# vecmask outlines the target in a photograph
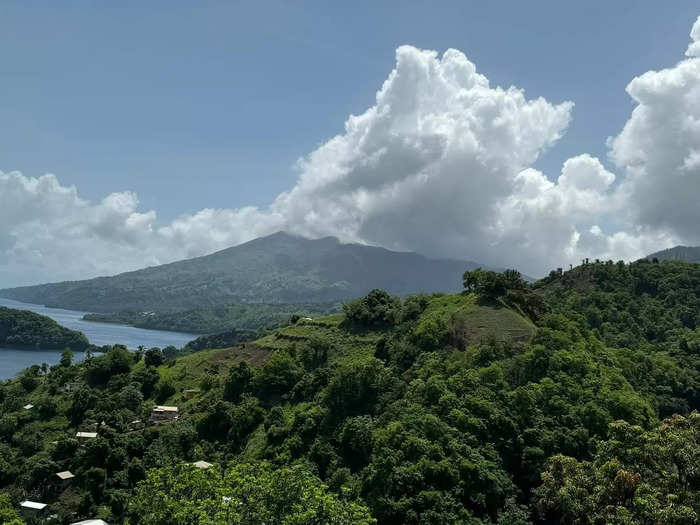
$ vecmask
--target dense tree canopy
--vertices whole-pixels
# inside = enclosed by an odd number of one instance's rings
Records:
[[[276,469],[266,462],[249,463],[230,463],[223,474],[217,465],[206,469],[198,469],[188,464],[183,464],[152,470],[144,481],[138,484],[134,499],[129,506],[127,523],[150,525],[192,524],[205,525],[226,525],[232,523],[244,525],[256,525],[266,523],[277,523],[284,525],[320,523],[332,525],[368,525],[374,523],[367,508],[356,503],[343,500],[328,490],[326,486],[305,467],[299,464]]]
[[[27,310],[17,310],[4,307],[0,307],[0,346],[15,346],[48,349],[62,349],[68,347],[76,351],[83,351],[89,344],[87,338],[81,333],[63,327],[54,320]]]
[[[111,523],[359,523],[406,524],[495,523],[700,523],[700,415],[700,325],[700,266],[689,263],[641,261],[633,264],[591,263],[528,285],[517,273],[467,272],[464,294],[395,297],[378,290],[345,306],[345,314],[290,324],[253,342],[176,357],[134,353],[118,346],[76,365],[68,357],[48,370],[33,367],[0,386],[0,492],[0,511],[10,517],[24,497],[49,503],[60,524],[99,515]],[[154,404],[178,405],[179,418],[148,424]],[[69,487],[58,482],[55,472],[69,470],[77,476]],[[78,442],[76,431],[97,431],[97,438]],[[201,471],[190,464],[201,459],[214,465]]]

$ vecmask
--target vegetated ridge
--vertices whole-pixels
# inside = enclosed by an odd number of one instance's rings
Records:
[[[643,260],[630,264],[606,262],[586,264],[566,272],[557,271],[530,286],[515,272],[469,271],[463,277],[463,293],[396,297],[378,289],[345,304],[342,314],[315,319],[299,319],[256,340],[168,359],[159,349],[133,354],[118,346],[81,364],[70,364],[70,355],[44,375],[34,368],[0,386],[0,516],[11,518],[22,498],[46,502],[60,523],[99,516],[110,523],[296,523],[381,524],[462,523],[485,524],[698,523],[700,519],[700,332],[700,264]],[[177,405],[179,418],[142,428],[155,404]],[[62,485],[53,474],[67,469],[77,475],[71,486]],[[75,431],[93,429],[99,436],[81,444],[75,440]],[[208,469],[193,466],[196,461],[207,461]]]
[[[129,325],[141,328],[160,330],[179,331],[189,333],[209,334],[233,330],[259,331],[275,328],[286,323],[289,318],[294,315],[302,317],[311,316],[315,317],[341,311],[341,303],[288,303],[276,304],[254,303],[237,303],[228,305],[173,312],[145,312],[125,311],[109,313],[89,313],[84,315],[83,319],[90,321],[115,323]]]
[[[277,303],[332,302],[357,297],[375,288],[385,289],[393,294],[403,295],[425,291],[456,291],[462,271],[478,267],[476,263],[452,260],[434,260],[415,253],[394,252],[383,248],[354,244],[343,244],[333,237],[312,240],[280,232],[208,255],[113,276],[0,290],[0,296],[26,302],[91,312],[148,311],[175,311],[228,305],[238,302]]]
[[[0,307],[0,346],[20,347],[42,349],[62,349],[69,347],[79,351],[84,350],[89,344],[87,338],[80,332],[71,330],[62,326],[52,319],[30,311],[13,309],[5,307]]]
[[[700,263],[700,247],[677,246],[672,248],[653,253],[647,257],[647,259],[668,260],[668,259],[679,260],[690,262]]]

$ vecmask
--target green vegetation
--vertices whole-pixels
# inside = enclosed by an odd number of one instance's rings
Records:
[[[190,465],[180,464],[151,471],[145,481],[138,486],[135,499],[130,507],[127,522],[148,525],[170,525],[176,523],[221,524],[257,525],[267,523],[281,523],[285,524],[312,523],[342,525],[367,525],[375,523],[366,507],[342,499],[333,493],[306,467],[299,465],[289,467],[275,468],[266,462],[231,463],[222,474],[217,465],[203,471]]]
[[[463,294],[416,295],[402,299],[378,290],[345,305],[344,313],[313,320],[299,319],[256,340],[175,356],[156,350],[132,353],[118,346],[76,365],[67,359],[43,372],[36,367],[0,385],[0,495],[0,515],[12,521],[20,499],[46,501],[60,524],[98,515],[111,523],[366,523],[393,524],[664,523],[700,523],[700,303],[700,264],[642,261],[631,264],[592,263],[552,275],[530,286],[515,273],[466,272]],[[177,405],[179,417],[145,425],[155,404]],[[54,474],[67,469],[77,475],[72,485],[60,484]],[[74,437],[77,430],[96,431],[99,437],[78,443]],[[198,460],[212,464],[207,470],[191,466]]]
[[[647,257],[650,260],[677,260],[700,263],[700,246],[695,247],[677,246],[672,248],[660,251],[652,254]]]
[[[592,461],[581,461],[558,454],[549,460],[547,469],[542,476],[542,485],[537,491],[537,504],[542,515],[570,523],[652,523],[675,524],[698,523],[698,466],[700,462],[700,414],[694,412],[686,417],[677,415],[664,421],[661,425],[646,431],[641,427],[622,421],[610,425],[609,438],[601,444]]]
[[[286,323],[292,316],[301,317],[314,317],[334,313],[340,310],[340,305],[334,303],[276,304],[238,303],[232,305],[175,312],[141,312],[125,311],[113,313],[89,313],[82,316],[86,320],[91,321],[124,324],[142,328],[185,332],[190,333],[213,334],[228,331],[239,331],[258,332],[263,330],[276,328]]]
[[[365,294],[373,288],[383,288],[394,294],[404,295],[424,291],[458,291],[459,278],[465,269],[477,267],[474,263],[450,260],[433,260],[414,253],[394,252],[381,248],[355,244],[342,244],[333,237],[312,240],[280,232],[209,255],[109,277],[0,290],[0,296],[26,302],[84,311],[106,313],[127,311],[167,313],[188,310],[202,310],[239,303],[323,303],[343,301]],[[195,313],[186,325],[207,325],[207,319],[198,319]],[[179,314],[173,319],[164,319],[173,328],[183,318]],[[247,325],[233,328],[252,328]],[[219,332],[227,327],[214,329]]]
[[[257,332],[232,329],[232,330],[211,335],[201,336],[189,342],[182,348],[180,353],[185,354],[190,352],[212,348],[222,348],[229,347],[257,338]]]
[[[67,329],[50,318],[29,311],[12,309],[0,306],[0,346],[8,346],[27,347],[41,349],[62,349],[68,347],[78,351],[84,350],[89,344],[87,339],[82,333]]]

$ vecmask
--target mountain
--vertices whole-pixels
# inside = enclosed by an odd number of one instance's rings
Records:
[[[690,262],[700,263],[700,246],[696,247],[678,246],[672,248],[660,251],[652,254],[646,258],[649,259],[668,260],[666,259],[680,260]]]
[[[49,317],[43,316],[30,311],[12,309],[0,306],[0,345],[46,349],[63,349],[67,347],[77,351],[85,349],[89,344],[87,339],[82,333],[65,328]]]
[[[313,240],[281,232],[208,255],[108,277],[23,287],[0,290],[0,296],[26,302],[93,312],[113,312],[127,310],[150,311],[172,311],[224,305],[239,302],[289,303],[342,301],[362,295],[374,288],[381,288],[398,295],[420,292],[455,291],[460,290],[462,272],[480,266],[468,261],[430,259],[416,253],[396,252],[382,248],[356,244],[344,244],[332,236]]]

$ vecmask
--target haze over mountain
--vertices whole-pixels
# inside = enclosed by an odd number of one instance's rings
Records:
[[[675,247],[653,253],[646,258],[650,259],[667,260],[669,259],[700,263],[700,246],[693,247],[687,246],[675,246]]]
[[[313,240],[280,232],[205,256],[112,276],[0,290],[0,296],[27,302],[78,310],[101,312],[112,312],[124,310],[148,310],[163,311],[224,305],[234,302],[323,302],[349,299],[363,294],[374,288],[381,288],[398,295],[426,291],[454,292],[460,289],[462,272],[480,266],[472,261],[430,259],[422,255],[357,244],[344,244],[332,236]]]

